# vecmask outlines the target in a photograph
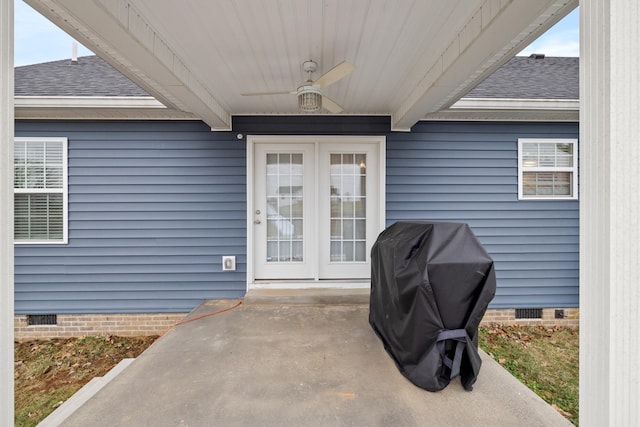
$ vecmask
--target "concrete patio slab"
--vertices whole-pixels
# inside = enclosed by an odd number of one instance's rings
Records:
[[[416,387],[402,376],[368,323],[368,305],[363,303],[318,304],[316,299],[273,299],[251,296],[246,303],[232,310],[180,325],[168,332],[66,420],[63,426],[431,426],[567,426],[571,424],[485,354],[482,369],[473,391],[464,391],[457,377],[444,391],[432,393]],[[211,301],[203,304],[188,317],[193,318],[235,305],[236,301]]]

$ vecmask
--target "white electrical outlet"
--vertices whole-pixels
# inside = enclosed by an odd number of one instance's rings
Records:
[[[223,256],[222,259],[222,270],[225,271],[235,271],[236,269],[236,257],[234,256]]]

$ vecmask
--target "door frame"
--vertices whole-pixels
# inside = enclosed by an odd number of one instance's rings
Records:
[[[254,268],[254,228],[253,224],[254,218],[254,182],[255,176],[254,169],[255,155],[254,151],[257,144],[302,144],[345,143],[350,144],[363,143],[376,144],[378,148],[378,174],[377,178],[378,192],[378,201],[377,205],[378,213],[377,228],[379,233],[384,230],[386,222],[386,137],[378,135],[366,136],[336,135],[324,135],[320,136],[306,135],[246,135],[246,142],[246,183],[247,209],[246,228],[247,238],[246,253],[247,261],[246,265],[247,285],[247,290],[269,288],[290,288],[294,289],[311,288],[370,288],[370,281],[366,280],[318,280],[318,268],[314,273],[314,279],[294,281],[262,280],[256,283]],[[318,148],[316,144],[315,170],[318,171]]]

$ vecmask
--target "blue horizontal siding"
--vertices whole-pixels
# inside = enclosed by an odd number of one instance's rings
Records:
[[[577,138],[577,123],[494,123],[420,122],[409,133],[390,133],[388,118],[302,117],[252,117],[234,118],[234,132],[214,133],[201,122],[24,121],[16,124],[16,136],[63,136],[69,139],[69,245],[17,245],[15,255],[16,313],[92,313],[189,311],[204,299],[235,298],[244,294],[246,279],[246,145],[235,138],[236,131],[248,134],[381,134],[387,136],[386,171],[386,224],[406,219],[467,222],[495,260],[499,287],[492,308],[578,306],[578,203],[574,201],[517,201],[517,138]],[[221,272],[221,256],[236,255],[238,272]]]
[[[49,288],[64,290],[77,284],[82,286],[86,286],[86,282],[90,281],[96,284],[95,291],[100,291],[103,284],[120,283],[132,283],[131,278],[124,274],[111,274],[108,281],[101,277],[97,277],[90,273],[80,273],[76,272],[72,274],[70,272],[65,278],[65,282],[64,286],[57,286]],[[135,283],[145,284],[148,283],[156,285],[159,281],[169,283],[183,283],[183,273],[161,273],[157,272],[147,273],[141,272],[135,279]],[[47,275],[39,274],[35,271],[34,274],[24,274],[20,276],[29,284],[24,287],[25,289],[34,284],[43,284],[50,286],[50,281]],[[211,283],[210,277],[211,273],[194,273],[190,274],[193,283]],[[224,281],[222,277],[218,278],[225,287],[225,282],[233,282],[236,287],[234,279],[235,274],[231,272],[217,273],[226,277]]]
[[[16,123],[16,136],[65,136],[69,142],[69,245],[15,245],[15,306],[17,314],[48,313],[184,312],[191,310],[205,299],[236,298],[245,294],[246,281],[246,149],[231,133],[214,133],[202,122],[114,122],[30,121]],[[238,271],[221,272],[222,255],[236,255]]]
[[[419,122],[410,133],[389,134],[387,138],[386,214],[387,226],[396,221],[421,220],[467,222],[495,261],[498,289],[491,308],[560,307],[576,307],[579,300],[578,259],[579,213],[577,201],[517,201],[517,138],[578,138],[578,126],[574,123]]]

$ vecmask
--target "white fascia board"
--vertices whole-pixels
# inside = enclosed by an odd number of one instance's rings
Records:
[[[537,121],[560,122],[579,122],[579,100],[537,99],[511,99],[489,98],[463,98],[447,109],[425,115],[420,121],[433,121],[437,120],[458,121]]]
[[[152,97],[100,96],[15,96],[15,107],[34,108],[134,108],[167,109],[167,107]]]
[[[44,96],[16,96],[14,102],[16,119],[61,119],[134,120],[201,120],[194,114],[167,107],[152,97],[120,97]]]
[[[519,110],[549,110],[572,111],[578,112],[580,103],[579,100],[539,99],[520,99],[498,98],[462,98],[450,107],[451,110],[465,109],[472,110],[506,110],[510,111]]]

